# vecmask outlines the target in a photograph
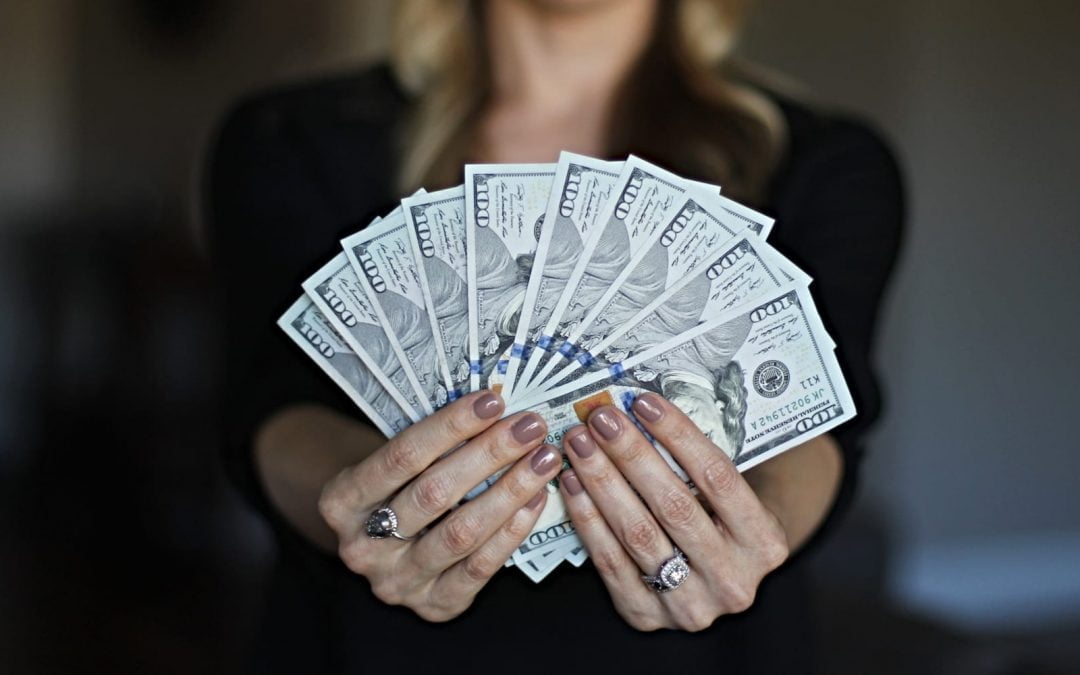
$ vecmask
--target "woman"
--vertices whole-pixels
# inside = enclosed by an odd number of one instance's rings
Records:
[[[811,668],[801,567],[784,557],[801,550],[850,494],[861,432],[877,413],[877,396],[868,358],[878,301],[897,249],[902,207],[898,172],[888,150],[863,126],[823,115],[739,80],[727,62],[741,3],[723,0],[486,0],[400,2],[390,64],[359,75],[261,95],[238,107],[223,128],[212,166],[209,204],[219,249],[229,341],[228,465],[242,489],[274,525],[282,547],[258,658],[259,671],[308,672],[461,667],[533,672],[601,667],[633,672],[761,671],[800,672]],[[815,278],[815,291],[861,413],[856,423],[805,444],[739,477],[717,448],[676,409],[656,394],[643,396],[635,411],[641,423],[670,449],[703,490],[700,504],[662,468],[633,424],[612,408],[601,408],[563,440],[572,468],[561,473],[563,497],[593,562],[578,570],[560,570],[540,585],[497,571],[542,509],[545,482],[560,472],[556,449],[545,445],[543,421],[527,414],[500,420],[504,404],[494,394],[474,392],[387,443],[270,327],[314,264],[330,254],[337,240],[421,185],[433,190],[459,182],[462,162],[554,161],[561,149],[617,159],[631,152],[691,177],[721,183],[726,192],[779,218],[771,240]],[[510,463],[507,478],[412,541],[368,538],[364,520],[387,499],[401,518],[400,533],[417,533],[496,466]],[[640,580],[674,555],[676,545],[688,555],[691,573],[683,586],[662,595]],[[467,444],[445,461],[435,460],[461,441]]]

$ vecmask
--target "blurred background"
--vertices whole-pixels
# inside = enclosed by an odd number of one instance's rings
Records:
[[[227,487],[217,460],[218,335],[198,214],[199,176],[215,125],[237,96],[271,84],[355,68],[379,57],[390,1],[271,3],[249,0],[7,0],[0,13],[0,672],[232,672],[246,664],[261,608],[261,582],[273,551],[267,530]],[[827,673],[1080,673],[1080,442],[1076,430],[1080,353],[1080,129],[1080,5],[1070,0],[995,3],[973,0],[821,0],[810,4],[762,0],[742,44],[743,55],[784,75],[810,99],[870,118],[889,136],[905,167],[911,201],[906,246],[885,306],[877,360],[887,393],[886,417],[873,436],[861,495],[845,526],[812,560]]]

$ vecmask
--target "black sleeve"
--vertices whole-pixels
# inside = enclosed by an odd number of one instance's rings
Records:
[[[224,344],[224,392],[221,406],[225,465],[230,479],[281,535],[296,537],[268,501],[256,473],[252,451],[254,434],[261,423],[282,406],[302,402],[320,403],[362,418],[349,399],[334,386],[275,325],[276,319],[302,294],[301,281],[332,254],[343,224],[324,195],[305,142],[303,125],[279,102],[264,96],[242,104],[229,115],[220,130],[209,160],[204,190],[205,215],[213,255]]]
[[[899,251],[904,215],[904,201],[901,174],[893,154],[877,134],[859,123],[832,120],[828,122],[818,121],[812,133],[801,127],[793,137],[789,165],[781,172],[773,199],[777,218],[776,245],[814,279],[811,291],[827,328],[837,344],[837,356],[856,403],[857,418],[833,431],[844,453],[845,471],[837,502],[819,533],[825,530],[850,503],[863,450],[862,435],[880,414],[881,400],[873,362],[874,335],[882,296]]]

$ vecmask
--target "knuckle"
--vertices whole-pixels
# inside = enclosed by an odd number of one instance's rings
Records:
[[[452,409],[447,409],[444,421],[445,433],[451,438],[457,440],[463,440],[475,435],[474,420],[476,419],[467,406],[458,406]]]
[[[372,581],[371,585],[371,589],[376,598],[385,604],[390,605],[400,605],[404,603],[404,599],[403,595],[391,576]]]
[[[623,562],[622,556],[616,551],[608,547],[604,547],[590,552],[590,557],[592,558],[594,566],[600,576],[609,579],[614,579],[619,576],[619,572]]]
[[[341,528],[342,524],[340,515],[342,512],[341,498],[335,486],[337,480],[333,480],[325,486],[320,494],[317,506],[319,514],[326,523],[337,533]]]
[[[617,460],[627,463],[635,463],[641,460],[644,455],[644,449],[642,444],[631,434],[624,434],[625,438],[620,442],[612,443],[607,449],[608,454]]]
[[[450,508],[451,504],[452,487],[448,478],[442,473],[430,473],[421,477],[414,483],[413,500],[421,513],[431,516],[437,516]]]
[[[502,527],[502,536],[511,541],[514,542],[515,546],[524,540],[530,532],[532,520],[523,514],[509,519]]]
[[[616,490],[619,486],[620,482],[626,482],[622,474],[609,467],[600,470],[592,477],[592,481],[600,492],[610,493]]]
[[[788,558],[790,554],[790,548],[784,536],[773,535],[767,539],[765,543],[762,547],[762,554],[769,571],[775,570],[783,564]]]
[[[494,434],[484,434],[477,438],[477,452],[479,452],[481,463],[486,467],[493,471],[507,464],[510,460],[511,456],[508,450],[512,446],[504,442]]]
[[[732,493],[741,477],[730,460],[716,458],[708,462],[703,469],[702,476],[705,488],[715,495],[723,496]]]
[[[660,620],[652,613],[640,610],[633,610],[627,612],[624,617],[629,625],[635,629],[642,632],[654,632],[665,627],[664,623]]]
[[[515,504],[521,503],[526,501],[537,492],[537,488],[522,472],[516,471],[509,471],[500,478],[499,483],[499,487],[503,492],[508,502]]]
[[[699,506],[695,498],[685,489],[680,486],[669,489],[660,496],[659,503],[659,513],[664,519],[667,524],[676,529],[685,529],[693,522]]]
[[[577,529],[585,531],[595,531],[599,529],[607,527],[606,521],[598,509],[591,507],[581,509],[572,515]]]
[[[386,473],[393,477],[404,479],[410,478],[424,469],[423,454],[420,448],[406,437],[402,436],[393,440],[386,446],[385,461]]]
[[[462,515],[455,514],[445,520],[442,527],[442,541],[445,549],[455,557],[464,556],[474,549],[478,541],[479,529],[478,524]]]
[[[655,524],[646,519],[639,519],[629,522],[624,531],[624,540],[627,547],[641,554],[649,554],[657,549],[661,535]]]
[[[724,605],[728,613],[735,614],[741,613],[749,609],[753,604],[755,597],[755,590],[743,584],[738,583],[734,583],[727,586],[724,593]]]
[[[499,568],[499,563],[493,563],[490,557],[479,553],[476,553],[465,560],[462,564],[462,572],[467,579],[474,584],[484,584]]]
[[[687,609],[680,617],[679,624],[680,628],[688,632],[699,632],[708,629],[715,621],[718,616],[718,612],[703,607],[693,606]]]
[[[348,569],[354,573],[364,575],[370,570],[369,548],[362,542],[357,540],[346,542],[340,542],[338,550],[339,556]]]

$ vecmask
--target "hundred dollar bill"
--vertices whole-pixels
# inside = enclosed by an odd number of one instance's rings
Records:
[[[363,362],[412,421],[420,421],[423,409],[417,391],[402,366],[391,341],[379,320],[364,288],[344,253],[340,253],[301,284],[304,290],[325,319],[330,322],[349,347]]]
[[[580,545],[570,542],[558,547],[554,547],[537,556],[519,563],[514,561],[515,565],[535,583],[538,583],[544,579],[575,551],[581,549]]]
[[[515,403],[514,408],[526,407],[549,419],[549,431],[561,435],[599,405],[612,405],[630,414],[632,403],[639,394],[650,391],[660,394],[682,410],[742,471],[844,423],[855,415],[854,405],[807,288],[789,283],[758,302],[742,306],[699,325],[678,336],[644,350],[613,366],[546,393],[550,400]],[[554,511],[543,514],[524,544],[534,556],[555,545],[574,531],[566,516]],[[681,479],[690,482],[687,474],[658,443],[656,448]]]
[[[631,258],[654,231],[669,219],[669,212],[675,208],[689,185],[680,177],[631,155],[625,163],[612,193],[597,220],[602,226],[594,227],[591,235],[585,242],[583,250],[547,323],[543,326],[533,351],[526,362],[515,389],[524,395],[538,383],[535,378],[560,346],[560,341],[570,333],[628,263]],[[559,264],[549,256],[546,265]]]
[[[773,220],[761,214],[748,222],[729,213],[723,207],[728,200],[713,192],[706,193],[695,187],[680,197],[680,206],[671,213],[666,223],[650,235],[606,289],[570,331],[560,348],[534,378],[536,388],[547,389],[554,383],[547,379],[558,369],[564,368],[576,358],[587,364],[591,356],[588,351],[659,295],[694,271],[696,267],[743,229],[763,238],[767,228],[771,228]]]
[[[808,285],[811,280],[766,243],[746,231],[733,237],[700,264],[675,278],[663,292],[629,317],[624,316],[603,338],[552,378],[550,388],[561,387],[582,376],[581,370],[593,372],[624,361],[632,355],[684,333],[700,323],[767,296],[783,286],[794,281],[803,286]]]
[[[544,217],[546,226],[542,228],[524,298],[523,310],[516,330],[503,385],[503,394],[508,400],[513,397],[520,367],[531,352],[542,328],[547,324],[597,219],[608,199],[623,166],[623,162],[608,162],[563,151],[557,165]]]
[[[401,431],[413,421],[374,374],[349,347],[308,296],[301,296],[278,320],[279,327],[342,389],[385,436],[391,437]]]
[[[570,552],[565,555],[566,560],[576,567],[580,567],[588,557],[588,553],[583,546],[577,546],[572,548]]]
[[[466,247],[465,202],[463,185],[453,188],[406,198],[402,202],[415,258],[419,263],[418,270],[423,294],[435,341],[439,348],[437,352],[441,368],[445,367],[450,374],[452,390],[449,397],[453,399],[471,390],[468,351],[468,297]]]
[[[468,259],[469,351],[472,391],[493,384],[501,385],[502,372],[498,372],[495,383],[488,382],[492,374],[505,369],[510,348],[514,340],[555,171],[555,164],[501,164],[497,165],[465,165],[466,223]]]
[[[448,370],[438,356],[439,350],[432,330],[404,215],[400,208],[381,220],[342,240],[341,244],[372,304],[372,308],[386,332],[407,376],[420,394],[420,403],[425,414],[430,414],[448,402],[452,384]]]

